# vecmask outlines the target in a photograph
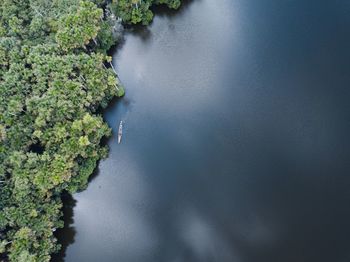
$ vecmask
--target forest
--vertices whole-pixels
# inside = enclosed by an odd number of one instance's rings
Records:
[[[153,19],[151,8],[153,4],[165,4],[171,8],[179,8],[180,0],[124,0],[109,2],[98,0],[91,1],[67,0],[3,0],[0,4],[0,260],[21,262],[50,261],[51,255],[61,248],[54,235],[55,230],[63,227],[61,197],[63,192],[74,193],[87,187],[89,177],[96,167],[98,160],[108,155],[108,149],[101,145],[101,140],[111,135],[111,130],[103,120],[101,112],[114,97],[122,97],[125,91],[111,65],[111,58],[106,52],[121,39],[123,25],[140,23],[147,26]]]

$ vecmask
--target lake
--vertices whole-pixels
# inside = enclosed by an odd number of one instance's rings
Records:
[[[183,262],[350,262],[350,2],[343,0],[325,1],[307,0],[194,0],[185,2],[180,10],[172,11],[157,7],[153,24],[146,28],[136,27],[127,31],[124,43],[113,53],[114,64],[126,89],[126,97],[113,102],[103,115],[113,130],[113,137],[107,141],[110,148],[109,157],[102,161],[87,190],[66,199],[65,213],[67,225],[58,237],[65,247],[57,261],[76,262]],[[122,144],[116,144],[119,120],[124,120]]]

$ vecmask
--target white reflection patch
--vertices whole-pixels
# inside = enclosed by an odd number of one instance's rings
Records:
[[[229,246],[226,239],[224,239],[224,236],[201,215],[193,209],[185,211],[178,221],[179,234],[180,234],[187,248],[191,250],[195,256],[197,261],[207,261],[208,258],[212,258],[212,261],[225,261],[240,262],[239,258],[234,253],[232,246]]]

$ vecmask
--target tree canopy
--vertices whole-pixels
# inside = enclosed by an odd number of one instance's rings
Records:
[[[123,22],[129,24],[134,24],[141,23],[144,25],[148,25],[152,21],[153,17],[153,13],[150,9],[152,5],[165,4],[170,8],[175,9],[179,8],[180,4],[180,0],[113,0],[110,6],[111,9],[118,18],[122,19]]]
[[[14,261],[49,261],[51,253],[59,248],[53,234],[56,229],[63,226],[61,219],[62,213],[61,192],[65,190],[71,192],[75,192],[86,187],[88,178],[93,171],[98,160],[106,155],[107,150],[99,144],[101,139],[112,132],[96,112],[98,108],[105,107],[114,96],[121,95],[122,88],[112,69],[105,67],[112,60],[105,53],[114,42],[109,22],[103,11],[90,1],[56,1],[34,0],[29,1],[3,0],[0,5],[0,177],[0,259]]]
[[[154,16],[149,9],[152,4],[166,4],[172,8],[177,8],[180,4],[179,0],[121,0],[112,3],[107,7],[105,2],[101,0],[90,1],[68,0],[1,0],[0,5],[0,241],[0,261],[46,262],[50,260],[50,254],[57,251],[60,247],[54,235],[55,229],[63,227],[61,195],[63,191],[73,193],[86,187],[89,177],[95,169],[98,160],[107,156],[107,148],[101,145],[101,138],[111,135],[111,130],[97,112],[101,108],[105,108],[112,97],[124,95],[124,91],[113,69],[108,67],[112,58],[105,54],[119,36],[120,26],[117,21],[148,24]],[[100,7],[112,8],[114,14],[110,11]]]

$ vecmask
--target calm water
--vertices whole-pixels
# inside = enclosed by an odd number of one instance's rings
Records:
[[[276,0],[194,0],[185,4],[180,11],[167,13],[160,9],[150,28],[127,33],[125,42],[114,54],[114,63],[127,90],[125,98],[111,105],[104,115],[114,132],[114,137],[109,140],[110,152],[108,159],[100,162],[98,173],[92,180],[87,190],[74,196],[75,201],[67,200],[66,217],[71,223],[60,236],[66,246],[64,261],[71,262],[212,262],[350,262],[350,5],[350,1]],[[120,119],[125,121],[122,145],[117,145],[116,135]]]

